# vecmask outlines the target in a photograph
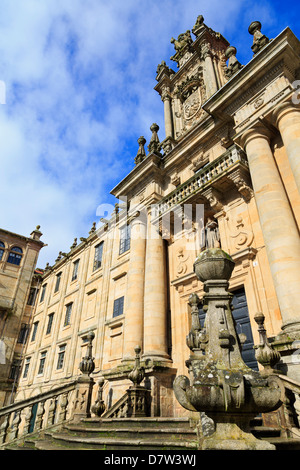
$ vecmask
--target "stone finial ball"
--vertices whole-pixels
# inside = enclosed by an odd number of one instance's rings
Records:
[[[231,257],[226,252],[219,248],[214,248],[212,249],[208,249],[200,253],[196,259],[194,265],[194,271],[198,279],[202,282],[213,280],[229,280],[233,271],[235,264]]]
[[[234,46],[230,46],[226,49],[225,54],[225,56],[227,59],[231,57],[231,56],[235,56],[237,52],[237,50]]]
[[[257,30],[260,31],[262,26],[260,22],[258,21],[253,21],[250,25],[248,29],[248,31],[251,35],[255,35],[254,34]]]

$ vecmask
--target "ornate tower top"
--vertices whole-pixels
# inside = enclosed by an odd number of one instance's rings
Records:
[[[165,105],[165,120],[166,136],[170,143],[172,139],[176,139],[189,130],[198,121],[205,117],[206,113],[202,109],[202,104],[227,82],[229,78],[225,75],[227,58],[225,52],[229,45],[228,41],[219,33],[205,25],[203,16],[199,15],[193,28],[179,35],[177,39],[171,37],[171,42],[174,46],[176,52],[170,59],[176,63],[178,69],[177,73],[166,65],[165,60],[158,65],[156,79],[158,83],[155,88],[160,95]],[[169,145],[169,149],[173,146]]]

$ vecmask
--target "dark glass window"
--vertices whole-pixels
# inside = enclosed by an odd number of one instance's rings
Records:
[[[0,261],[2,260],[4,253],[5,245],[4,243],[0,241]]]
[[[23,251],[21,248],[17,247],[13,247],[10,252],[8,258],[7,262],[11,264],[19,266],[21,262],[22,258]]]
[[[120,243],[119,254],[123,254],[124,253],[130,249],[130,240],[131,232],[130,225],[125,225],[120,231]]]
[[[13,380],[17,380],[19,376],[21,365],[21,360],[14,360],[12,364],[9,376],[9,379]]]
[[[27,358],[25,363],[23,375],[23,378],[27,378],[29,369],[30,363],[31,358]]]
[[[58,292],[59,290],[61,279],[62,273],[58,273],[60,274],[57,274],[56,278],[56,282],[55,286],[54,293]]]
[[[102,263],[103,251],[103,247],[104,243],[102,241],[100,244],[95,247],[94,268],[93,266],[93,269],[94,271],[101,267]]]
[[[29,325],[26,324],[22,324],[21,327],[18,339],[18,343],[21,344],[25,344],[27,340],[29,332]]]
[[[73,264],[73,268],[72,281],[76,280],[78,277],[78,272],[80,260],[76,260]]]
[[[48,323],[47,327],[46,334],[47,335],[51,333],[52,325],[53,325],[54,313],[48,315]]]
[[[37,294],[37,288],[31,288],[30,291],[27,303],[27,305],[32,306],[36,303],[35,302]]]
[[[47,284],[43,285],[42,288],[40,302],[43,302],[45,297],[46,290]]]
[[[38,327],[38,323],[40,322],[35,322],[33,325],[33,330],[31,340],[31,342],[35,341]]]
[[[66,306],[66,311],[64,325],[65,326],[71,325],[70,324],[71,315],[72,311],[73,303],[71,303]]]
[[[113,317],[116,317],[122,315],[124,310],[124,297],[117,298],[114,302]]]
[[[38,375],[42,375],[44,372],[46,358],[47,352],[43,352],[42,354],[41,352],[41,357],[38,371]]]
[[[59,347],[58,360],[57,365],[57,369],[59,370],[63,368],[64,360],[65,355],[66,345],[63,345]]]

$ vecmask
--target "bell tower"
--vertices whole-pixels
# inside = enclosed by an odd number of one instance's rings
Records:
[[[226,57],[225,53],[230,43],[221,35],[204,24],[204,19],[201,14],[197,19],[192,31],[188,30],[184,33],[179,35],[177,39],[172,38],[170,42],[174,45],[175,53],[170,59],[177,64],[177,72],[167,66],[164,61],[158,66],[156,79],[158,83],[154,89],[160,94],[164,105],[166,140],[161,144],[166,154],[173,148],[175,142],[199,122],[205,118],[206,113],[201,106],[229,80],[226,74]],[[196,39],[191,38],[193,33]]]

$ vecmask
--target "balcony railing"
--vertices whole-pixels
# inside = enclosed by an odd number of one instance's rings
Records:
[[[167,212],[177,205],[182,204],[190,198],[204,189],[215,181],[224,176],[231,171],[238,165],[242,165],[248,170],[249,167],[246,155],[241,149],[235,146],[233,146],[218,158],[203,168],[192,177],[181,185],[168,195],[161,200],[157,205],[156,216],[160,216]]]

